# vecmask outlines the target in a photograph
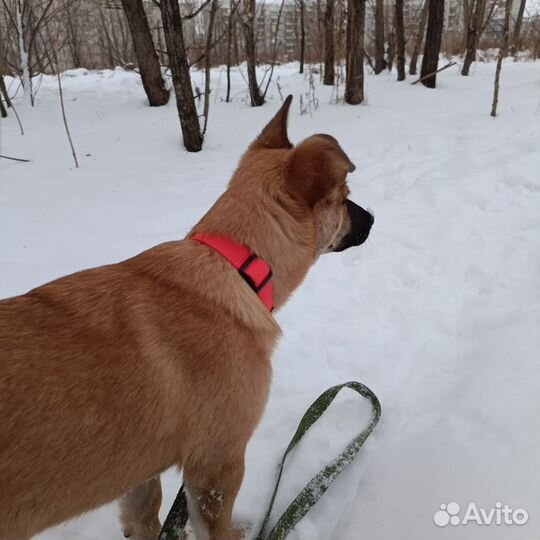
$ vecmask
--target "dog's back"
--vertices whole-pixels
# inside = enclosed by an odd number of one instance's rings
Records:
[[[225,399],[226,392],[244,392],[257,417],[256,405],[264,396],[255,398],[242,387],[245,377],[236,370],[227,353],[245,341],[244,351],[250,351],[253,343],[253,329],[238,324],[236,317],[207,296],[213,279],[223,281],[223,274],[205,276],[206,258],[216,256],[191,241],[165,243],[122,263],[84,271],[46,284],[26,294],[0,302],[0,426],[0,539],[25,538],[42,529],[112,500],[174,464],[183,465],[182,449],[191,452],[193,446],[201,445],[201,425],[219,434],[220,429],[233,430],[234,426],[212,426],[213,411],[202,410],[208,390]],[[198,289],[191,276],[197,275],[207,290]],[[270,378],[267,366],[254,376]],[[191,431],[194,414],[199,425]],[[222,358],[226,366],[216,365]],[[245,372],[239,357],[240,372]],[[259,301],[248,296],[249,303]]]

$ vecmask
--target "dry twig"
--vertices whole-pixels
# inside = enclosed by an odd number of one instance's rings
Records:
[[[411,83],[413,85],[418,83],[444,70],[457,64],[457,62],[453,61],[454,62],[450,62],[441,68],[420,78],[415,81]]]
[[[30,162],[30,160],[21,158],[17,158],[9,156],[1,155],[0,156],[1,159],[6,159],[15,161],[20,162]]]

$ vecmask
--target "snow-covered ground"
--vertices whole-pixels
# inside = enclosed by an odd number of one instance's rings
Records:
[[[290,120],[290,140],[297,141],[315,132],[328,132],[338,139],[358,169],[349,179],[354,200],[374,210],[377,219],[369,241],[358,249],[322,257],[292,301],[277,315],[285,334],[274,359],[274,383],[266,414],[248,449],[246,477],[235,509],[239,519],[259,525],[267,504],[279,458],[307,405],[328,386],[355,378],[376,391],[383,405],[383,418],[357,460],[290,536],[295,540],[532,540],[540,537],[540,63],[507,63],[503,68],[498,118],[489,117],[494,64],[479,64],[470,78],[459,77],[457,66],[439,74],[437,91],[394,81],[394,75],[366,76],[367,105],[355,107],[332,103],[331,89],[315,84],[319,108],[301,116],[299,96],[309,92],[308,77],[297,74],[295,65],[279,66],[275,78],[284,94],[295,94]],[[13,114],[1,122],[1,154],[31,159],[31,164],[0,160],[0,298],[18,294],[51,279],[87,267],[121,260],[159,242],[182,237],[224,188],[243,150],[281,103],[277,87],[272,83],[267,105],[255,110],[246,105],[245,82],[238,72],[234,75],[233,104],[223,103],[225,72],[215,69],[209,129],[203,152],[188,155],[181,146],[174,99],[163,109],[148,108],[137,74],[120,71],[66,73],[63,79],[68,117],[82,168],[74,170],[63,127],[54,79],[44,78],[34,110],[18,105],[26,134],[21,137]],[[365,424],[370,408],[354,394],[346,392],[295,452],[288,467],[277,511]],[[529,512],[526,525],[434,525],[433,514],[448,502],[459,502],[461,519],[469,502],[489,512],[498,503]],[[114,504],[41,534],[40,540],[121,539]],[[179,486],[179,476],[173,470],[164,474],[164,516]],[[195,83],[202,85],[202,75],[194,74]]]

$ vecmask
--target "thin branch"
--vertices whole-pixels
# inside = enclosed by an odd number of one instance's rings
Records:
[[[272,79],[274,69],[277,56],[278,48],[279,44],[277,38],[278,33],[279,35],[279,30],[281,19],[282,13],[284,8],[285,0],[282,0],[278,14],[276,25],[276,29],[275,33],[276,37],[274,44],[274,46],[272,58],[271,67],[268,80],[266,86],[262,95],[263,100],[264,100],[268,91],[270,83]],[[263,85],[264,77],[262,82],[261,80],[261,86]]]
[[[510,23],[510,16],[512,4],[512,0],[506,0],[505,7],[504,32],[503,37],[503,42],[500,48],[497,62],[494,85],[494,90],[491,113],[491,117],[496,117],[497,113],[499,90],[500,77],[502,65],[502,63],[508,52]]]
[[[414,85],[426,79],[431,77],[437,73],[438,73],[444,70],[457,64],[457,62],[453,61],[454,62],[450,62],[441,68],[420,78],[410,84]]]
[[[478,41],[480,37],[483,34],[491,19],[493,15],[494,10],[497,4],[498,3],[494,0],[493,0],[490,6],[490,8],[485,20],[484,24],[482,25],[480,20],[480,27]]]
[[[21,136],[24,136],[24,130],[19,116],[15,106],[14,105],[12,101],[11,105],[11,109],[12,108],[18,122],[21,133]]]
[[[198,56],[196,59],[189,63],[189,67],[191,68],[192,66],[196,65],[200,62],[206,58],[206,52]],[[226,31],[223,31],[218,38],[214,41],[212,43],[209,50],[213,49],[216,45],[220,43],[226,35]]]
[[[2,0],[2,2],[6,11],[8,15],[9,20],[15,29],[17,37],[19,36],[17,25],[15,19],[8,6],[5,0]]]
[[[50,0],[35,24],[33,26],[33,31],[30,37],[28,45],[28,51],[32,50],[33,44],[37,33],[49,10],[53,4],[54,0]]]
[[[211,8],[207,32],[207,38],[205,58],[205,79],[204,102],[204,122],[202,132],[202,137],[204,138],[208,126],[210,94],[211,90],[210,86],[211,80],[211,63],[210,52],[212,48],[212,37],[215,21],[216,13],[219,7],[219,0],[212,0]]]
[[[17,158],[0,154],[0,158],[2,159],[6,159],[15,161],[20,162],[29,162],[31,161],[27,159]]]
[[[188,20],[193,18],[197,16],[212,0],[205,0],[201,6],[191,13],[187,15],[186,15],[181,16],[182,20]]]
[[[365,49],[363,49],[363,53],[367,60],[368,64],[370,67],[373,73],[375,73],[375,68],[371,58]]]
[[[76,168],[79,168],[79,164],[73,142],[68,124],[65,110],[63,94],[63,90],[61,82],[61,74],[60,76],[58,57],[56,47],[56,45],[51,36],[49,32],[49,38],[54,59],[55,69],[58,85],[60,102],[63,120],[64,125],[67,136]]]
[[[57,65],[57,77],[61,107],[63,120],[65,128],[69,143],[71,148],[72,154],[76,168],[79,168],[79,165],[76,153],[67,121],[64,104],[63,93],[60,73]]]

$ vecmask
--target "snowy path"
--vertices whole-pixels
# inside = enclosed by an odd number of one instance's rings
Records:
[[[370,240],[360,249],[322,258],[297,294],[278,316],[285,334],[274,361],[274,385],[266,414],[248,449],[246,478],[236,507],[238,518],[258,523],[266,507],[276,464],[305,407],[327,386],[352,379],[366,383],[379,395],[384,417],[359,459],[291,535],[291,540],[504,540],[532,540],[540,537],[540,129],[538,64],[507,64],[503,68],[499,118],[489,118],[494,65],[479,65],[470,79],[460,77],[455,68],[441,73],[437,92],[384,77],[367,76],[368,107],[331,106],[329,89],[317,85],[320,109],[300,117],[298,95],[308,90],[308,82],[289,65],[279,67],[277,74],[284,93],[295,93],[289,130],[293,142],[321,130],[336,136],[358,168],[349,180],[354,200],[375,210],[376,221]],[[1,153],[33,159],[29,165],[0,160],[0,297],[15,295],[64,273],[122,259],[159,242],[182,236],[222,191],[242,151],[278,106],[278,94],[261,110],[251,110],[243,102],[213,104],[205,151],[192,156],[179,149],[175,104],[159,110],[147,109],[135,74],[120,72],[64,77],[69,117],[82,168],[73,171],[52,80],[44,81],[35,111],[19,108],[28,135],[19,137],[13,116],[1,123]],[[297,452],[281,492],[277,510],[283,509],[304,483],[360,429],[370,410],[351,393],[343,396]],[[498,502],[529,511],[526,525],[463,525],[438,528],[432,519],[440,504],[452,501],[489,510]],[[41,540],[121,539],[113,505],[39,535]],[[178,487],[178,475],[165,473],[164,515]],[[234,85],[239,92],[244,82],[238,76]]]

